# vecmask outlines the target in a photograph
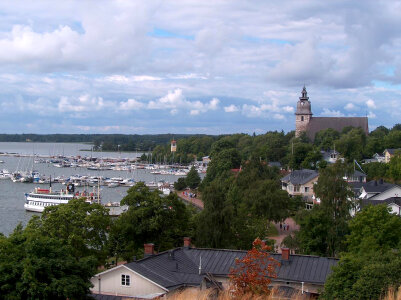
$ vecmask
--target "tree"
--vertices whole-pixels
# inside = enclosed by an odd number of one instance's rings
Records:
[[[152,192],[142,183],[138,183],[127,191],[127,195],[122,199],[121,204],[125,204],[129,205],[129,209],[114,221],[110,229],[109,242],[108,246],[110,255],[118,257],[122,257],[126,260],[131,260],[134,255],[139,256],[143,255],[143,243],[154,242],[156,251],[163,251],[181,245],[183,236],[191,236],[191,230],[192,226],[191,219],[192,211],[183,202],[179,200],[176,194],[171,194],[166,197],[162,196],[157,190]]]
[[[368,206],[360,212],[349,222],[350,233],[347,237],[347,241],[348,249],[342,255],[338,265],[333,268],[333,272],[326,281],[323,295],[323,299],[378,299],[387,291],[389,287],[398,287],[401,282],[401,275],[399,271],[401,267],[401,238],[399,232],[401,225],[401,219],[397,216],[390,213],[386,205]]]
[[[185,180],[187,186],[193,189],[197,188],[201,181],[201,179],[197,171],[194,166],[192,166]]]
[[[234,295],[239,298],[243,295],[247,294],[256,295],[269,295],[270,293],[269,285],[271,281],[271,278],[277,278],[276,269],[280,263],[270,256],[269,252],[271,248],[265,244],[257,237],[252,244],[252,249],[248,251],[242,259],[236,259],[234,268],[230,270],[230,282],[234,291]]]
[[[327,250],[327,255],[335,256],[342,249],[343,237],[348,233],[347,222],[350,218],[350,211],[353,206],[353,202],[351,200],[353,196],[353,193],[348,184],[343,178],[344,176],[353,173],[346,165],[338,161],[337,163],[328,168],[321,170],[319,174],[319,178],[317,183],[314,187],[316,197],[320,199],[321,202],[320,207],[328,217],[328,219],[330,226],[326,236],[328,249]]]
[[[197,244],[204,247],[219,248],[230,248],[235,247],[235,238],[233,225],[234,217],[234,206],[229,197],[228,199],[228,192],[233,179],[227,174],[228,179],[223,176],[217,178],[203,188],[202,199],[204,203],[204,209],[196,218],[196,240]]]
[[[52,237],[44,234],[39,230],[27,229],[23,230],[22,226],[18,226],[8,238],[4,237],[0,238],[0,299],[86,299],[90,291],[91,284],[90,279],[95,273],[97,269],[97,259],[93,256],[89,256],[78,258],[74,256],[74,249],[62,239],[56,236]]]
[[[267,220],[272,221],[278,222],[283,220],[287,218],[290,214],[290,200],[289,196],[287,192],[283,190],[278,188],[279,184],[275,181],[271,180],[264,180],[258,184],[255,188],[249,189],[244,198],[244,201],[247,205],[247,211],[253,214],[254,216],[266,218]]]
[[[401,180],[401,151],[397,151],[394,155],[390,160],[388,170],[388,177],[389,177],[395,182],[397,182]]]
[[[86,202],[82,199],[74,199],[65,205],[51,206],[46,208],[41,217],[35,216],[30,220],[27,226],[27,231],[32,231],[39,232],[43,235],[61,240],[72,248],[71,254],[78,258],[93,256],[98,260],[98,265],[103,264],[107,256],[106,244],[107,240],[108,229],[110,225],[110,218],[108,214],[108,210],[100,204],[91,204]]]
[[[186,178],[182,177],[178,178],[177,182],[174,183],[174,187],[177,191],[185,189],[187,187]]]
[[[315,205],[311,211],[303,213],[300,218],[299,223],[301,227],[297,237],[300,243],[300,250],[306,254],[313,254],[329,256],[334,256],[338,255],[340,251],[344,249],[344,237],[348,232],[348,225],[347,223],[350,218],[350,210],[352,206],[352,192],[347,183],[343,178],[345,174],[352,172],[347,170],[347,166],[339,161],[337,163],[320,171],[318,182],[314,187],[315,195],[321,201],[320,205]]]
[[[336,143],[336,148],[344,157],[350,161],[357,160],[361,160],[363,157],[364,148],[366,144],[366,136],[364,131],[360,128],[344,128],[343,133],[340,138]]]

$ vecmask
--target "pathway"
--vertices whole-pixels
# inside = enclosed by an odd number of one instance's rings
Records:
[[[190,203],[198,208],[202,209],[204,208],[204,204],[202,200],[198,198],[190,197],[189,195],[190,193],[186,191],[178,192],[177,193],[177,194],[180,198],[189,203]]]
[[[274,240],[275,240],[275,247],[277,247],[277,252],[281,254],[281,243],[285,237],[289,235],[293,232],[299,230],[299,225],[295,223],[295,222],[292,218],[288,218],[283,222],[281,224],[285,224],[288,225],[288,230],[284,230],[284,228],[280,229],[280,224],[280,223],[273,223],[277,229],[277,230],[279,234],[280,235],[272,237],[268,237],[269,239]]]

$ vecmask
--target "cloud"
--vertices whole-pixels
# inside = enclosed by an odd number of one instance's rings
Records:
[[[366,106],[367,104],[368,108],[372,108],[375,109],[376,107],[374,100],[370,99],[366,101]]]
[[[347,103],[345,107],[343,108],[346,110],[351,111],[356,109],[356,106],[352,103]]]
[[[151,76],[147,75],[133,76],[128,77],[123,75],[112,75],[104,78],[103,80],[107,82],[117,83],[124,84],[129,84],[134,82],[153,81],[158,81],[163,79],[160,77]]]
[[[176,114],[180,110],[189,110],[191,115],[197,115],[212,110],[217,110],[219,106],[220,100],[216,98],[211,99],[210,101],[205,103],[200,101],[190,101],[185,98],[181,89],[176,89],[169,92],[164,96],[156,100],[150,101],[147,106],[148,109],[156,109],[161,110],[166,109],[170,109],[171,114]]]
[[[135,128],[148,124],[150,131],[196,130],[196,128],[217,128],[221,131],[246,130],[252,132],[256,128],[293,130],[293,122],[285,122],[292,118],[300,90],[305,82],[311,92],[314,111],[329,115],[345,115],[356,114],[364,107],[378,116],[389,116],[376,122],[390,127],[399,121],[399,106],[401,74],[401,22],[399,1],[328,2],[321,6],[316,1],[256,2],[250,5],[246,0],[202,2],[195,0],[183,2],[175,1],[102,1],[101,5],[74,0],[54,3],[47,1],[32,1],[28,3],[17,0],[12,4],[0,3],[1,18],[0,27],[0,106],[5,109],[0,112],[0,127],[7,131],[19,130],[24,132],[25,123],[19,122],[17,127],[13,113],[20,112],[19,118],[40,119],[54,117],[47,125],[35,128],[53,128],[61,118],[66,121],[66,128],[73,128],[66,118],[73,118],[74,124],[101,131],[99,114],[104,126],[117,126],[119,122],[136,123]],[[135,120],[122,112],[140,109],[142,114],[135,114]],[[234,121],[227,115],[218,113],[239,111]],[[171,115],[181,115],[173,123]],[[120,130],[129,129],[121,125]]]
[[[101,97],[94,97],[86,94],[78,97],[61,97],[58,103],[58,111],[62,113],[69,112],[89,112],[102,110],[107,107],[115,106],[111,103],[106,101]]]
[[[125,111],[134,110],[138,110],[144,107],[144,105],[143,103],[138,101],[134,99],[128,99],[127,101],[123,101],[119,103],[119,109]]]
[[[322,113],[321,114],[322,116],[331,117],[344,117],[344,114],[342,112],[334,110],[329,110],[331,109],[324,108]]]
[[[239,108],[236,106],[232,104],[231,105],[224,107],[225,112],[230,112],[228,113],[235,112],[239,111]]]

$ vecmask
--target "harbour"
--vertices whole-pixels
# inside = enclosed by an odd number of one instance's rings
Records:
[[[138,181],[144,182],[151,188],[159,188],[165,192],[179,178],[185,176],[185,168],[173,168],[169,166],[157,164],[141,164],[135,159],[143,153],[135,152],[109,152],[105,153],[82,151],[82,149],[90,149],[91,145],[83,144],[78,144],[28,143],[0,143],[1,160],[5,162],[0,165],[0,171],[7,170],[10,174],[19,171],[33,172],[40,175],[34,181],[22,182],[14,182],[10,179],[0,179],[0,232],[6,235],[10,234],[19,223],[26,225],[30,218],[37,213],[24,210],[25,194],[31,192],[38,187],[46,189],[50,186],[48,180],[52,177],[52,188],[59,191],[66,190],[66,184],[75,183],[77,191],[100,191],[102,204],[119,202],[126,194],[127,189]],[[59,167],[52,160],[58,157],[58,161],[70,162],[79,157],[82,163],[66,167]],[[91,168],[90,166],[101,162],[103,168]]]

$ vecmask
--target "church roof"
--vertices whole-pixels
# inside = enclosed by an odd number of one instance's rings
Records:
[[[368,127],[368,117],[313,117],[310,121],[306,132],[308,137],[313,141],[317,132],[326,129],[331,128],[337,131],[341,132],[343,128],[350,126],[356,128],[361,127],[366,134],[369,134]]]

